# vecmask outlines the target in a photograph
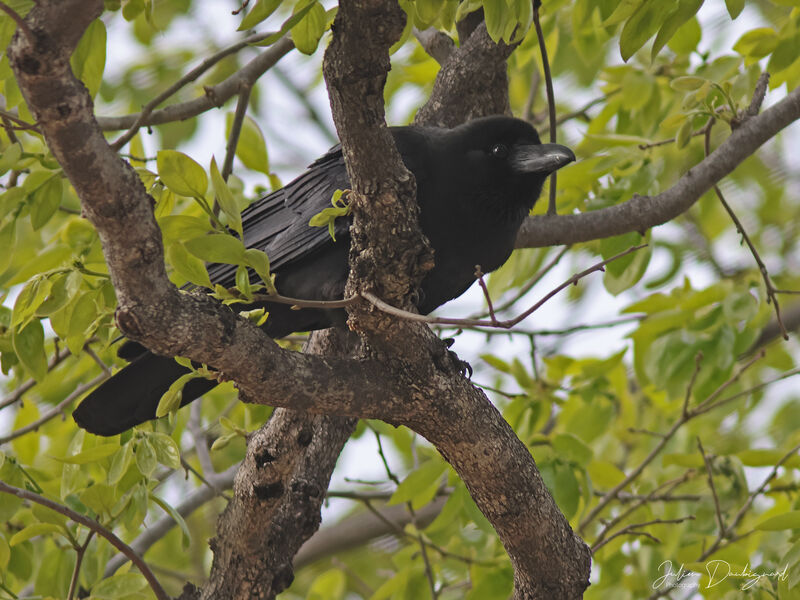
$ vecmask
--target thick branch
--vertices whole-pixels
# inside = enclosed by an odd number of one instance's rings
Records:
[[[510,114],[506,60],[515,47],[503,43],[495,44],[488,35],[485,25],[482,21],[457,51],[451,53],[437,76],[431,96],[424,106],[417,113],[413,122],[420,124],[452,127],[478,117],[494,114]]]
[[[342,148],[353,191],[350,206],[355,220],[351,226],[350,273],[345,296],[355,296],[362,290],[373,292],[397,305],[412,306],[411,298],[426,272],[433,266],[431,250],[417,223],[416,185],[413,177],[404,166],[385,123],[383,91],[390,66],[389,48],[400,37],[406,22],[405,13],[394,0],[347,0],[341,3],[333,27],[334,35],[324,57],[323,70],[328,88],[334,121],[342,144]],[[391,319],[373,313],[374,319],[368,319],[369,310],[350,310],[352,329],[376,331],[390,328]]]
[[[729,174],[744,160],[753,153],[763,144],[800,117],[800,88],[796,88],[783,99],[759,115],[748,118],[710,155],[689,171],[670,188],[655,196],[635,196],[625,203],[602,209],[573,215],[532,217],[526,220],[517,237],[516,247],[541,247],[582,242],[618,235],[634,231],[643,232],[652,227],[666,223],[686,211],[717,182]]]

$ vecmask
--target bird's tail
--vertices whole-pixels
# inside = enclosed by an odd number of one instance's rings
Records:
[[[146,351],[138,356],[128,365],[104,382],[86,397],[73,413],[73,417],[79,426],[91,433],[104,436],[116,435],[144,422],[156,418],[156,410],[161,398],[173,382],[189,371],[177,363],[174,359],[156,355]],[[184,388],[181,406],[193,401],[217,385],[216,381],[199,378],[189,381]]]

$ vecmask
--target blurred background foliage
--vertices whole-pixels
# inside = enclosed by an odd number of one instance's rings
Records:
[[[790,292],[777,294],[790,340],[782,341],[761,271],[717,196],[712,191],[673,222],[642,235],[635,233],[562,248],[521,249],[487,284],[501,316],[515,316],[570,275],[645,240],[649,245],[570,288],[512,331],[440,329],[475,369],[473,381],[484,388],[532,453],[561,510],[595,551],[589,598],[705,597],[800,598],[799,408],[796,384],[800,306]],[[218,386],[201,404],[111,439],[97,438],[78,430],[68,415],[80,396],[122,362],[115,357],[114,294],[95,230],[82,218],[76,194],[38,134],[4,55],[0,63],[3,128],[0,132],[0,387],[0,480],[34,491],[93,518],[132,543],[167,513],[179,522],[144,554],[169,592],[177,595],[185,581],[202,582],[212,559],[207,543],[228,493],[220,490],[189,512],[186,500],[242,460],[245,434],[268,419],[269,408],[240,404],[231,385]],[[203,61],[252,33],[261,40],[228,54],[168,98],[164,104],[186,103],[231,76],[290,30],[296,47],[253,87],[233,172],[224,184],[210,163],[222,164],[236,99],[194,117],[141,129],[121,150],[153,196],[174,283],[207,281],[203,260],[222,256],[246,269],[264,265],[208,231],[223,231],[249,202],[292,177],[336,140],[319,67],[336,6],[315,0],[252,0],[248,3],[181,0],[107,0],[105,14],[89,28],[70,62],[105,118],[135,113]],[[764,70],[771,74],[767,105],[800,85],[800,4],[795,0],[547,0],[540,13],[554,79],[560,141],[573,147],[580,160],[559,172],[557,206],[561,214],[616,205],[636,194],[658,194],[703,159],[706,134],[712,150],[730,134]],[[284,598],[427,598],[458,599],[508,598],[514,576],[503,547],[450,467],[423,441],[407,430],[371,421],[361,424],[338,466],[323,526],[388,505],[408,506],[406,522],[379,537],[304,564]],[[81,591],[95,598],[150,598],[152,593],[135,569],[106,570],[114,548],[56,512],[2,494],[0,502],[0,597],[67,597]],[[491,38],[520,43],[508,62],[511,109],[547,134],[547,104],[531,5],[527,0],[401,0],[409,25],[395,49],[385,93],[389,124],[407,124],[430,92],[439,66],[418,43],[413,30],[433,27],[456,38],[455,21],[482,9]],[[800,131],[795,124],[745,161],[719,187],[748,233],[777,290],[799,291]],[[485,313],[484,296],[475,290],[438,311],[451,317]],[[16,25],[4,12],[0,18],[0,47],[7,47]],[[216,198],[228,198],[217,225],[206,214]],[[731,576],[709,575],[711,565],[728,565]],[[31,0],[5,3],[25,15]],[[440,502],[423,520],[410,516]],[[681,565],[693,576],[680,580],[675,574]],[[299,349],[300,336],[281,343]]]

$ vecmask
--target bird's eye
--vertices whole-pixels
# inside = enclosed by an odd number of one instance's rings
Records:
[[[499,143],[494,145],[491,149],[491,155],[496,158],[501,159],[505,159],[508,155],[508,148],[505,144]]]

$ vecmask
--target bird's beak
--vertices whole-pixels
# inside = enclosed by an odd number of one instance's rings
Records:
[[[574,153],[565,146],[557,144],[541,144],[537,145],[527,145],[515,147],[511,158],[511,164],[515,171],[525,173],[549,174],[576,160]]]

